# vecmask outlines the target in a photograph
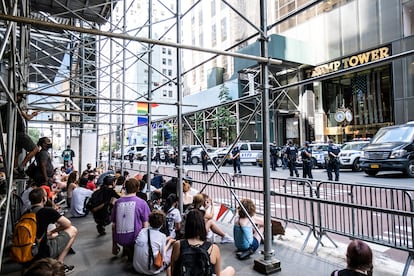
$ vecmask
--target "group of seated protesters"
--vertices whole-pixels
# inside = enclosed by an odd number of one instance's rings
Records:
[[[178,275],[181,261],[180,250],[183,245],[201,246],[206,245],[214,275],[236,275],[233,267],[221,268],[220,248],[214,242],[214,236],[221,236],[221,243],[235,243],[240,259],[247,257],[258,249],[262,235],[257,230],[263,233],[263,219],[257,216],[254,202],[250,199],[241,199],[237,215],[234,220],[233,233],[234,239],[222,230],[214,219],[214,208],[212,200],[207,194],[199,193],[191,187],[191,180],[186,177],[183,181],[183,189],[181,193],[185,209],[182,215],[178,208],[177,177],[165,182],[161,176],[156,173],[157,180],[147,185],[147,176],[138,174],[133,177],[110,170],[100,175],[89,167],[80,175],[75,169],[65,176],[62,170],[55,172],[60,175],[59,181],[67,183],[61,185],[67,192],[67,203],[73,217],[82,217],[87,215],[85,207],[87,199],[99,198],[101,201],[90,207],[99,235],[106,235],[105,227],[111,224],[112,232],[112,254],[126,256],[138,273],[154,275],[166,270],[167,275]],[[69,253],[77,235],[77,229],[72,225],[70,220],[57,211],[58,207],[53,205],[53,188],[46,184],[39,187],[33,185],[27,192],[30,203],[29,210],[36,213],[38,228],[36,236],[40,238],[46,236],[41,242],[39,252],[35,259],[35,263],[29,268],[40,272],[47,267],[51,270],[56,270],[55,276],[73,271],[74,266],[64,264],[65,257]],[[162,266],[152,265],[158,254],[162,254]],[[147,201],[147,191],[149,187],[151,198]],[[248,216],[252,218],[257,227],[253,227]],[[34,273],[24,275],[47,275]]]

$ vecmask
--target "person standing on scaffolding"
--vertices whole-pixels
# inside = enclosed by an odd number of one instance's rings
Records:
[[[19,94],[16,99],[17,105],[21,112],[18,112],[17,116],[16,129],[16,146],[14,162],[14,172],[15,177],[25,177],[24,169],[28,161],[29,161],[40,151],[39,147],[35,144],[26,131],[26,122],[32,119],[39,114],[37,111],[33,111],[30,115],[28,112],[28,108],[25,101],[25,96]],[[3,128],[3,132],[6,133],[8,127],[8,122],[7,105],[3,105],[1,108],[1,115]],[[28,154],[24,158],[21,163],[18,162],[19,156],[22,152],[24,148]]]

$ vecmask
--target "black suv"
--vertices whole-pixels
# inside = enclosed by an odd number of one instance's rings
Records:
[[[400,171],[410,177],[414,177],[414,121],[403,125],[399,125],[381,128],[372,139],[370,143],[363,150],[363,154],[360,159],[360,167],[367,175],[374,176],[380,171]]]

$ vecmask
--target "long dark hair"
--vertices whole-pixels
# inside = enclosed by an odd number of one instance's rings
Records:
[[[198,238],[203,241],[207,241],[207,232],[205,224],[204,216],[204,212],[201,211],[197,209],[191,209],[186,215],[185,229],[184,236],[185,239]]]
[[[178,201],[178,198],[176,194],[170,194],[167,198],[165,203],[163,207],[163,210],[166,215],[170,209],[173,205],[174,203]]]

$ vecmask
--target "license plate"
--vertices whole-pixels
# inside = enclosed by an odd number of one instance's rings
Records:
[[[377,164],[371,164],[370,167],[372,169],[379,169],[379,165]]]

